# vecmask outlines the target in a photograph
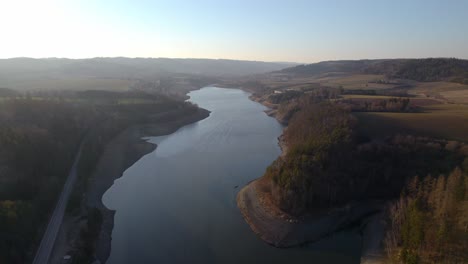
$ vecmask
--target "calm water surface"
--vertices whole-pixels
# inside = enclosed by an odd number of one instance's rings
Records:
[[[155,151],[143,157],[125,172],[104,195],[103,202],[108,208],[116,210],[111,255],[107,263],[115,264],[126,263],[359,263],[360,237],[356,232],[344,232],[319,242],[301,248],[279,249],[270,246],[261,241],[250,229],[243,219],[236,205],[236,194],[242,186],[262,175],[267,167],[281,153],[276,140],[283,130],[278,122],[264,113],[265,107],[248,99],[249,94],[240,90],[209,87],[189,93],[191,101],[212,112],[208,118],[193,124],[188,125],[169,135],[149,138],[149,141],[158,145]]]

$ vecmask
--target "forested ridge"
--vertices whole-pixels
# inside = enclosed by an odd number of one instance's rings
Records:
[[[400,78],[426,82],[435,81],[450,81],[462,83],[468,83],[468,61],[454,58],[429,58],[427,59],[422,59],[392,60],[387,61],[372,65],[364,69],[364,73],[383,74],[393,78]]]
[[[300,75],[315,75],[333,72],[375,74],[381,74],[385,75],[389,78],[399,78],[425,82],[434,81],[450,81],[464,84],[468,83],[468,61],[454,58],[427,58],[425,59],[394,59],[372,60],[340,61],[328,61],[305,65],[301,65],[281,70],[280,73],[288,73]]]

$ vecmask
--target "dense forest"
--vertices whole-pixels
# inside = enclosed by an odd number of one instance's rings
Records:
[[[374,64],[364,70],[365,73],[384,74],[392,78],[398,78],[407,79],[426,82],[431,81],[451,81],[463,83],[468,83],[468,61],[454,58],[430,58],[426,59],[391,60],[382,62],[378,64]]]
[[[98,91],[87,91],[55,97],[20,96],[0,98],[0,263],[24,263],[31,260],[46,224],[69,171],[80,142],[85,141],[82,159],[79,164],[79,181],[70,202],[69,211],[81,208],[82,194],[86,187],[86,182],[104,147],[115,135],[130,125],[151,122],[161,122],[167,119],[197,111],[197,107],[185,102],[176,101],[160,95],[136,93],[114,93]],[[99,227],[99,213],[89,207],[88,214],[88,226],[82,233],[83,239],[90,239]],[[84,243],[84,254],[90,254],[89,244]]]
[[[437,148],[432,147],[430,139],[420,139],[409,136],[397,136],[388,139],[384,142],[378,142],[362,137],[354,131],[354,127],[358,120],[352,116],[350,112],[332,101],[312,104],[306,104],[298,108],[297,112],[293,115],[284,134],[284,140],[288,146],[288,150],[285,156],[278,159],[267,169],[266,177],[270,177],[274,184],[273,196],[278,206],[284,210],[296,214],[315,208],[324,208],[343,204],[352,200],[373,198],[386,199],[397,196],[408,178],[415,175],[420,175],[446,173],[462,161],[462,157],[459,153],[441,147]]]
[[[389,207],[389,226],[384,243],[389,258],[392,262],[415,263],[464,263],[468,258],[468,237],[467,233],[468,229],[468,157],[463,164],[463,170],[456,168],[449,174],[433,177],[429,175],[423,178],[415,177],[409,182],[398,200]]]

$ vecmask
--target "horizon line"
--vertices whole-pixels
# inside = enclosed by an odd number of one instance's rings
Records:
[[[108,56],[86,57],[77,58],[65,57],[33,57],[22,56],[18,57],[14,57],[0,58],[0,60],[30,59],[35,60],[50,60],[54,59],[61,60],[81,60],[104,59],[116,59],[120,58],[125,59],[157,59],[180,60],[202,60],[225,61],[238,61],[247,62],[268,63],[289,64],[306,65],[327,62],[352,61],[361,61],[384,60],[401,60],[424,59],[447,59],[468,60],[468,58],[452,57],[402,57],[388,58],[384,57],[380,58],[371,58],[349,59],[338,59],[320,60],[312,62],[306,62],[284,61],[266,61],[260,60],[238,59],[223,58],[183,57],[148,57],[114,56]]]

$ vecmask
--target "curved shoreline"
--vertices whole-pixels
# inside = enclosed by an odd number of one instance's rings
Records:
[[[272,202],[271,193],[271,183],[263,176],[250,182],[240,190],[237,196],[237,205],[245,220],[255,234],[268,244],[281,248],[295,247],[308,243],[312,243],[341,230],[359,224],[362,240],[361,263],[371,264],[384,263],[385,259],[381,242],[384,238],[384,212],[385,202],[381,201],[350,202],[347,206],[333,208],[323,211],[319,211],[297,218],[282,211]],[[265,113],[274,118],[287,129],[287,122],[277,115],[277,108],[261,100],[257,97],[252,96],[248,98],[269,108]],[[278,139],[278,144],[281,149],[280,159],[286,155],[288,147],[284,139],[284,132]]]
[[[351,203],[346,206],[318,212],[302,216],[299,218],[291,216],[274,206],[268,192],[268,180],[261,178],[251,182],[239,191],[237,198],[237,204],[244,218],[254,232],[263,240],[267,243],[276,247],[285,248],[298,246],[310,242],[314,242],[357,223],[381,210],[382,206],[382,201],[374,201],[355,203]]]
[[[114,224],[114,219],[115,211],[107,208],[102,202],[102,197],[107,190],[112,186],[115,180],[121,177],[126,169],[130,167],[143,156],[155,150],[158,146],[142,139],[143,137],[152,136],[161,136],[170,134],[184,126],[204,119],[209,116],[210,111],[203,109],[198,109],[196,113],[171,121],[162,123],[141,125],[129,127],[109,142],[99,160],[91,180],[87,194],[86,203],[88,207],[95,207],[99,209],[103,217],[102,225],[98,240],[96,243],[96,257],[101,263],[105,263],[110,255],[111,249],[112,232]]]

